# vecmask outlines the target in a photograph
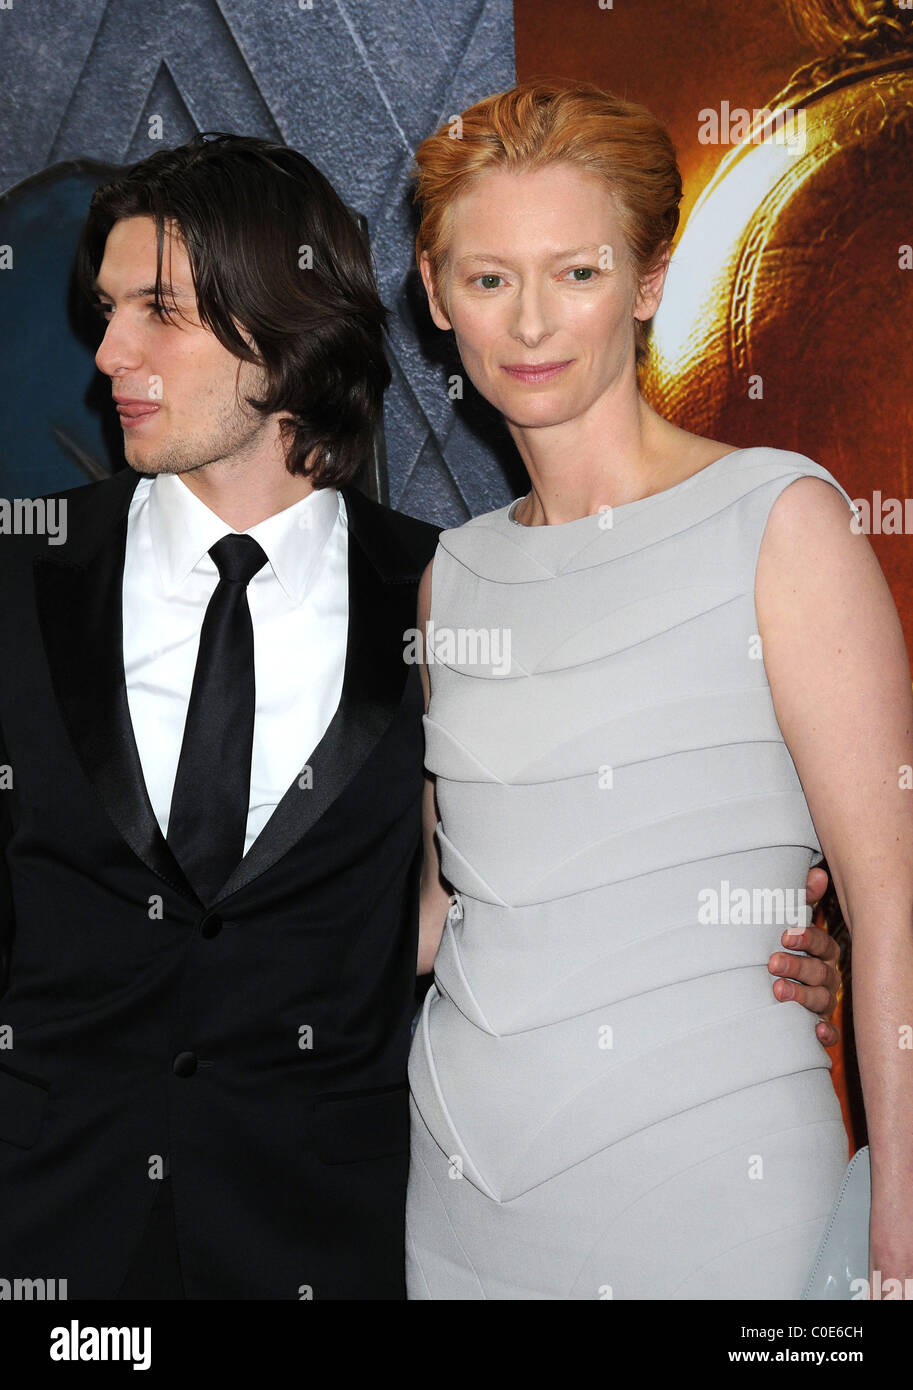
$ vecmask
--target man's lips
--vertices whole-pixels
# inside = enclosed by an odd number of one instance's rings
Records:
[[[128,428],[136,426],[156,413],[160,407],[158,403],[147,400],[128,398],[116,398],[116,407],[123,427]]]
[[[528,384],[533,384],[550,380],[557,376],[569,365],[573,359],[563,361],[538,363],[534,364],[502,364],[502,369],[516,379]]]

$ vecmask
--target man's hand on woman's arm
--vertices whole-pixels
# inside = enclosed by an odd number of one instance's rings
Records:
[[[833,1046],[839,1039],[839,1030],[828,1021],[836,1006],[839,977],[836,969],[840,947],[825,929],[810,925],[799,935],[791,928],[786,928],[781,939],[788,951],[774,953],[768,963],[769,972],[777,978],[772,987],[777,1001],[796,1001],[820,1017],[815,1033],[824,1047]],[[806,902],[813,908],[827,890],[828,878],[824,870],[816,867],[809,871],[806,889]],[[801,951],[809,953],[803,956],[792,955],[789,951]]]

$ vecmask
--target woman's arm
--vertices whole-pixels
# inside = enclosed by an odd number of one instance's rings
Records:
[[[825,480],[805,477],[786,487],[772,507],[759,555],[755,595],[764,662],[778,722],[798,773],[852,940],[854,1019],[872,1162],[871,1265],[886,1277],[913,1277],[913,1055],[908,1038],[913,1022],[913,794],[902,772],[913,763],[913,707],[909,663],[899,619],[886,581],[866,537],[850,531],[847,501]]]
[[[439,848],[435,832],[438,818],[433,777],[426,773],[423,797],[423,862],[421,878],[419,943],[417,973],[421,975],[431,972],[440,942],[450,902],[450,892],[441,875]],[[424,642],[430,610],[432,567],[431,561],[424,571],[419,587],[417,626]],[[427,666],[423,660],[420,668],[426,712],[429,704],[430,690]]]

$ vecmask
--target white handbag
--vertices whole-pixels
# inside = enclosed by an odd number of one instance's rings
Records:
[[[867,1146],[858,1150],[848,1165],[825,1229],[804,1290],[801,1296],[802,1300],[849,1300],[867,1297],[869,1269],[869,1227],[871,1207],[871,1176],[869,1150]]]

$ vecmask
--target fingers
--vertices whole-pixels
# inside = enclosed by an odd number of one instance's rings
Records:
[[[820,900],[827,888],[829,880],[826,871],[818,867],[809,870],[806,888],[806,901],[809,906],[813,906]]]
[[[839,979],[835,966],[836,954],[828,952],[833,959],[812,955],[795,955],[787,953],[774,953],[768,963],[769,972],[779,977],[773,985],[774,996],[781,1002],[794,1001],[827,1019],[836,1007]],[[789,937],[790,943],[801,942],[802,938]],[[825,934],[816,932],[819,937]]]
[[[785,953],[774,953],[768,963],[769,972],[809,986],[824,986],[829,992],[833,992],[835,1000],[839,982],[833,963],[813,956],[803,955],[798,956]]]
[[[836,1000],[826,986],[806,986],[791,980],[777,980],[773,987],[773,993],[780,1002],[795,1001],[813,1013],[826,1017],[834,1010]]]
[[[781,936],[782,944],[795,951],[803,951],[835,965],[839,958],[839,945],[825,929],[810,925],[800,933],[796,933],[793,928],[787,928]]]
[[[794,1001],[821,1016],[815,1030],[819,1041],[825,1047],[834,1047],[840,1041],[840,1031],[827,1020],[836,1007],[839,982],[836,966],[839,956],[839,946],[825,930],[810,925],[798,934],[791,928],[784,931],[781,941],[792,952],[804,952],[808,954],[774,953],[768,963],[769,973],[778,976],[772,987],[775,998],[780,1002]],[[808,902],[816,901],[823,891],[820,883],[813,898],[812,875],[816,875],[826,883],[827,877],[822,870],[812,870],[809,876]]]
[[[836,1045],[840,1038],[840,1031],[832,1024],[825,1021],[820,1021],[816,1027],[816,1035],[824,1047],[832,1047]]]

